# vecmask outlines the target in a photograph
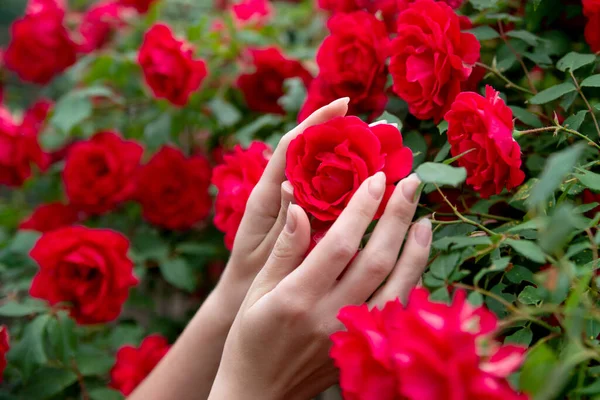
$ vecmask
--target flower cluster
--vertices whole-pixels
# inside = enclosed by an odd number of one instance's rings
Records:
[[[521,365],[525,348],[512,345],[501,345],[489,337],[497,329],[497,316],[482,307],[473,307],[466,300],[466,292],[458,291],[451,305],[433,302],[428,299],[429,295],[425,289],[413,289],[406,308],[398,301],[387,303],[382,310],[376,308],[369,310],[367,306],[348,306],[340,311],[339,318],[348,330],[332,334],[333,345],[331,355],[340,370],[340,383],[346,399],[366,400],[382,399],[433,400],[442,398],[481,399],[528,399],[526,395],[516,393],[505,379]]]

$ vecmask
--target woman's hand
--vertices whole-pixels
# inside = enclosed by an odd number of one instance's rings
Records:
[[[297,136],[310,126],[325,122],[332,118],[346,115],[349,99],[343,97],[318,110],[281,139],[260,180],[249,198],[244,215],[237,233],[231,257],[220,281],[166,356],[131,396],[130,400],[138,399],[149,400],[157,399],[198,400],[207,398],[218,368],[227,335],[249,287],[259,271],[265,264],[284,225],[288,206],[293,198],[290,184],[285,185],[285,157],[288,145]]]
[[[228,399],[308,399],[336,382],[337,376],[336,370],[328,355],[331,344],[329,336],[343,326],[336,318],[339,309],[348,304],[361,304],[368,300],[370,305],[379,306],[396,297],[405,300],[409,291],[418,281],[427,264],[431,240],[431,223],[425,219],[413,225],[404,244],[402,255],[397,257],[418,205],[415,196],[420,180],[413,174],[398,184],[382,216],[365,247],[349,266],[365,232],[372,220],[382,199],[385,185],[385,176],[380,172],[365,181],[354,195],[348,206],[309,255],[304,259],[310,241],[310,226],[308,217],[298,205],[291,205],[288,210],[286,223],[264,267],[254,281],[235,320],[227,340],[221,365],[209,398],[213,400]]]
[[[282,138],[274,152],[261,178],[249,197],[244,215],[238,230],[234,243],[231,256],[215,292],[223,295],[218,297],[222,306],[227,303],[232,322],[252,282],[269,257],[274,245],[284,226],[288,207],[293,200],[292,186],[285,179],[285,164],[286,154],[289,143],[308,127],[326,122],[332,118],[345,115],[347,111],[349,98],[341,98],[318,110]]]

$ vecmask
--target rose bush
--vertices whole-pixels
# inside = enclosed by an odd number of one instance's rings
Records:
[[[392,302],[379,310],[357,305],[340,310],[340,331],[332,336],[331,356],[339,369],[341,395],[348,399],[594,399],[600,397],[600,283],[598,279],[600,244],[600,3],[595,0],[297,0],[215,0],[32,0],[0,1],[0,399],[120,399],[132,392],[167,352],[221,275],[249,199],[280,138],[316,109],[340,97],[349,97],[349,115],[307,128],[292,141],[286,155],[286,173],[296,202],[311,215],[312,249],[338,217],[361,182],[383,170],[389,193],[400,179],[415,172],[423,182],[417,218],[429,217],[434,227],[431,258],[420,289],[414,290],[407,304]]]

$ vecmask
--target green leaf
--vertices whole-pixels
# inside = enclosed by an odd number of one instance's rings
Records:
[[[506,278],[513,283],[518,284],[524,281],[528,281],[529,282],[534,283],[534,279],[533,272],[526,268],[522,266],[518,265],[514,265],[512,269],[509,270],[506,274]]]
[[[448,254],[441,254],[436,257],[430,266],[430,270],[433,275],[439,279],[446,280],[458,266],[458,262],[460,258],[460,253],[456,252]]]
[[[437,127],[438,127],[439,133],[442,134],[446,132],[448,128],[448,122],[444,120],[439,123]],[[445,159],[445,156],[444,157]]]
[[[172,117],[168,112],[162,112],[158,118],[144,126],[144,133],[145,144],[151,149],[156,149],[165,144],[169,143],[171,135]]]
[[[294,113],[298,112],[301,108],[307,95],[306,87],[302,79],[298,77],[289,78],[284,81],[284,95],[278,100],[278,104],[288,113]]]
[[[529,346],[531,342],[533,337],[533,333],[529,327],[523,327],[511,335],[505,338],[504,343],[507,344],[516,344],[520,345]]]
[[[467,247],[471,247],[480,245],[489,246],[493,243],[490,238],[486,236],[475,236],[471,237],[459,236],[447,236],[449,237],[444,237],[433,242],[433,247],[440,250],[447,251],[452,248],[453,249],[459,249]]]
[[[266,114],[259,117],[249,124],[239,129],[235,134],[235,136],[242,146],[247,147],[253,141],[255,136],[257,132],[264,128],[275,126],[282,122],[282,117],[278,115],[270,114]]]
[[[528,305],[533,305],[539,303],[543,299],[540,292],[540,289],[533,286],[526,286],[521,292],[518,296],[518,300],[523,304]]]
[[[403,137],[404,145],[411,149],[413,152],[413,168],[421,164],[425,161],[426,157],[427,149],[427,143],[423,135],[416,131],[411,131]]]
[[[481,306],[484,302],[484,298],[483,297],[480,293],[474,291],[470,293],[469,294],[467,298],[467,299],[471,305],[477,307]]]
[[[487,25],[483,25],[469,30],[465,31],[472,34],[480,41],[495,39],[500,37],[499,33],[494,29]]]
[[[474,284],[478,284],[482,277],[489,273],[493,272],[504,271],[508,266],[510,262],[510,257],[503,257],[493,261],[491,266],[486,268],[482,268],[476,275],[474,279]]]
[[[534,7],[534,11],[537,10],[537,9],[543,0],[532,0]]]
[[[14,253],[21,254],[29,254],[29,253],[41,235],[39,232],[31,230],[18,230],[15,234],[9,246],[9,250]]]
[[[570,52],[567,54],[557,62],[556,66],[560,71],[565,72],[568,70],[574,71],[584,66],[595,62],[596,58],[595,54],[582,54],[574,52]]]
[[[577,389],[577,393],[585,395],[589,395],[596,394],[600,393],[600,380],[597,380],[597,381],[585,387]]]
[[[193,292],[196,287],[196,277],[194,274],[193,270],[183,258],[169,258],[161,261],[160,264],[160,270],[165,280],[174,286],[189,292]]]
[[[560,255],[561,251],[569,241],[573,232],[577,228],[585,229],[585,222],[581,215],[575,212],[574,207],[568,203],[561,203],[554,211],[551,216],[547,227],[540,232],[539,241],[540,247],[546,252],[550,254]]]
[[[470,0],[470,2],[473,6],[475,8],[480,11],[487,10],[485,9],[495,8],[498,0]]]
[[[581,82],[580,86],[583,87],[600,87],[600,74],[596,74],[588,77]]]
[[[208,104],[208,106],[213,113],[218,122],[221,127],[228,127],[232,126],[241,120],[242,116],[241,112],[234,106],[230,103],[219,97],[214,97]]]
[[[54,108],[53,115],[50,122],[54,127],[65,135],[70,133],[72,129],[92,115],[93,109],[90,97],[108,97],[118,103],[118,99],[110,89],[104,86],[93,86],[87,88],[73,91],[66,94],[58,100]]]
[[[48,360],[44,344],[44,334],[48,323],[52,317],[48,313],[37,317],[25,327],[25,331],[21,340],[11,347],[9,353],[9,359],[15,364],[20,365],[26,380],[29,377],[35,366],[46,363]]]
[[[42,302],[34,301],[30,301],[23,303],[18,303],[14,301],[10,301],[0,306],[0,316],[7,317],[21,317],[46,311],[48,307]]]
[[[536,243],[529,241],[523,240],[507,239],[504,243],[508,245],[514,249],[518,253],[524,257],[529,259],[538,263],[543,263],[547,260],[545,254],[542,250]]]
[[[585,170],[581,170],[580,173],[575,174],[575,176],[580,182],[584,186],[595,191],[600,191],[600,174],[594,173],[590,171]]]
[[[576,114],[569,116],[564,122],[564,126],[571,129],[576,130],[578,130],[581,125],[584,121],[586,115],[587,115],[588,111],[586,110],[581,110]]]
[[[528,206],[536,206],[545,202],[561,184],[566,175],[570,173],[583,153],[585,147],[585,143],[579,143],[554,154],[550,155],[539,180],[532,189],[531,194],[527,200]]]
[[[108,388],[97,388],[89,391],[89,395],[91,400],[122,400],[126,398],[119,392],[115,390]]]
[[[431,301],[443,303],[450,303],[450,295],[449,295],[447,287],[443,286],[436,290],[431,293],[429,298]]]
[[[387,111],[384,111],[377,119],[374,124],[375,124],[380,121],[390,124],[394,124],[397,126],[398,130],[402,130],[403,125],[402,121],[396,116],[392,114]]]
[[[522,40],[531,46],[535,46],[539,43],[541,39],[537,36],[528,31],[524,30],[513,30],[506,33],[507,36],[515,38]]]
[[[21,394],[23,398],[44,400],[51,398],[60,393],[77,381],[77,377],[76,373],[68,369],[44,368],[36,372],[36,373]]]
[[[535,128],[539,128],[543,126],[539,118],[534,114],[523,108],[515,106],[508,107],[512,110],[514,116],[520,121],[525,124]]]
[[[521,390],[525,391],[529,394],[535,395],[541,391],[547,386],[548,378],[558,363],[557,357],[552,348],[545,343],[535,346],[528,354],[520,376],[519,386]]]
[[[559,84],[546,89],[533,96],[529,101],[530,104],[538,105],[547,103],[557,99],[566,94],[576,91],[576,87],[572,83],[566,82],[565,83]]]
[[[61,310],[48,323],[46,329],[49,344],[47,347],[49,358],[53,359],[57,359],[68,365],[71,359],[77,350],[77,346],[76,325],[74,320],[69,317],[68,312]]]
[[[441,186],[446,185],[457,187],[463,182],[465,181],[467,174],[465,168],[459,167],[454,167],[440,163],[425,162],[419,166],[416,170],[417,175],[423,183],[429,183],[436,184]]]
[[[93,352],[83,353],[79,352],[75,357],[75,361],[80,372],[84,376],[102,376],[107,374],[115,363],[115,358],[103,352]]]

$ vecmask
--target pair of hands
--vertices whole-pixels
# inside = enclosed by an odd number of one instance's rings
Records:
[[[227,338],[220,367],[209,398],[213,400],[242,398],[247,399],[308,399],[337,382],[337,371],[328,355],[330,346],[329,335],[343,327],[336,317],[343,305],[369,303],[370,307],[379,306],[398,297],[405,300],[412,287],[417,284],[427,264],[431,240],[431,224],[428,219],[422,220],[410,227],[417,205],[416,193],[420,182],[413,174],[398,184],[366,246],[352,262],[363,236],[379,207],[385,190],[385,176],[381,171],[363,182],[346,208],[324,237],[305,259],[311,236],[309,218],[300,206],[290,203],[293,199],[292,187],[284,178],[285,153],[291,140],[309,126],[346,113],[348,101],[341,99],[321,109],[282,139],[260,181],[250,197],[235,243],[224,283],[234,277],[247,284],[252,281]],[[408,232],[402,255],[397,257]]]
[[[316,247],[304,258],[310,239],[309,218],[300,206],[293,204],[292,186],[285,179],[285,159],[289,143],[307,128],[347,114],[349,98],[335,101],[317,111],[282,138],[248,201],[228,264],[218,284],[165,357],[128,400],[243,399],[307,399],[337,382],[337,372],[328,355],[331,333],[343,328],[336,317],[341,306],[368,302],[372,306],[380,306],[397,297],[405,300],[410,290],[418,281],[426,266],[431,240],[431,223],[425,219],[409,228],[417,206],[415,195],[420,181],[413,175],[398,184],[366,246],[348,267],[383,197],[385,178],[381,172],[363,182],[344,211]],[[404,241],[403,255],[397,257]]]

